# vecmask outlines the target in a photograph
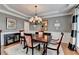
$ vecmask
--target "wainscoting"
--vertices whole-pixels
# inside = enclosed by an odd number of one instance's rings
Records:
[[[71,38],[70,33],[68,32],[64,32],[64,36],[62,41],[63,43],[67,43],[68,44]],[[4,45],[4,34],[7,34],[18,33],[17,31],[15,32],[2,32],[1,35],[1,45]],[[52,38],[56,38],[60,37],[61,32],[54,32],[48,31],[46,32],[51,33],[52,37]],[[35,31],[29,31],[29,33],[35,33]]]
[[[64,37],[63,38],[62,43],[65,43],[69,44],[71,37],[71,32],[62,32],[64,33]],[[44,31],[50,33],[51,33],[52,37],[52,38],[56,38],[60,37],[61,32],[56,32],[48,31]],[[31,33],[35,33],[35,31],[28,31]]]
[[[62,42],[63,43],[67,43],[68,44],[71,38],[71,33],[69,32],[64,32],[64,36]],[[52,38],[59,38],[61,33],[62,32],[50,32],[52,36]]]

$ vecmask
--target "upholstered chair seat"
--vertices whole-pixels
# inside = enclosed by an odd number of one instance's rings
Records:
[[[60,40],[58,39],[51,39],[49,43],[59,43]]]
[[[59,48],[61,44],[61,42],[63,38],[64,33],[61,33],[60,38],[59,36],[55,38],[54,36],[55,39],[51,39],[48,43],[48,44],[47,48],[52,50],[56,50],[57,51],[57,55],[59,55]]]
[[[56,44],[48,44],[48,48],[49,47],[52,49],[57,49],[58,45]]]
[[[33,42],[33,47],[35,47],[39,45],[39,43],[37,42]]]

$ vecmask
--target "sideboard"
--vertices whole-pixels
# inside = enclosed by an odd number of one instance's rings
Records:
[[[4,34],[4,45],[6,46],[10,44],[15,43],[20,41],[20,33],[12,33],[8,34]]]

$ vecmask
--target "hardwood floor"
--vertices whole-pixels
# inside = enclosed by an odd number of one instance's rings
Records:
[[[61,45],[63,49],[64,53],[64,55],[79,55],[77,52],[69,50],[68,48],[68,44],[64,43],[61,44]],[[12,44],[8,46],[5,46],[7,47],[2,46],[1,53],[3,55],[7,55],[7,53],[5,53],[4,49],[12,46],[17,44],[19,43],[14,43],[16,44]]]
[[[68,49],[68,44],[64,43],[62,43],[62,47],[64,52],[64,55],[79,55],[76,51],[71,51],[73,50]]]

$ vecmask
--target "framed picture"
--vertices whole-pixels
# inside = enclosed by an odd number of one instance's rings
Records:
[[[7,29],[16,29],[16,20],[11,18],[6,18],[6,25]]]

